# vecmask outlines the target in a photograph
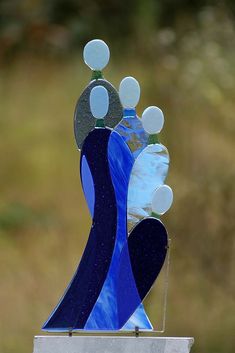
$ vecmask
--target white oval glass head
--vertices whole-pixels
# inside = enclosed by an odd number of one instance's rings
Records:
[[[139,102],[140,94],[140,86],[137,80],[130,76],[129,77],[125,77],[121,82],[119,88],[119,96],[124,109],[134,109],[138,103]]]
[[[108,92],[105,87],[101,86],[96,86],[91,90],[90,95],[90,100],[89,98],[90,104],[90,109],[93,116],[97,119],[101,119],[105,117],[108,111],[109,105],[109,97]]]
[[[99,39],[95,39],[87,43],[84,48],[83,55],[84,60],[87,66],[88,66],[93,70],[97,70],[101,71],[108,63],[109,62],[110,54],[109,48],[105,42]]]
[[[163,185],[159,187],[155,190],[155,191],[152,202],[152,211],[157,214],[160,215],[162,215],[169,210],[173,202],[173,192],[171,188],[167,185]]]
[[[159,133],[162,129],[164,124],[164,117],[163,113],[161,109],[155,106],[151,106],[147,108],[144,111],[142,115],[142,119],[141,119],[144,130],[149,134],[155,134]]]

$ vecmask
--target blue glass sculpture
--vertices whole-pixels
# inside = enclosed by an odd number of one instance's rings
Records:
[[[143,300],[150,291],[164,264],[168,247],[168,237],[165,227],[159,219],[161,214],[167,211],[171,205],[173,198],[172,190],[164,183],[168,170],[169,156],[166,148],[158,142],[158,135],[163,125],[163,115],[158,107],[147,107],[141,120],[136,116],[135,107],[140,97],[140,87],[135,79],[128,77],[121,82],[119,91],[120,101],[117,93],[108,81],[103,80],[101,71],[109,60],[109,49],[103,41],[95,40],[88,43],[84,50],[84,60],[93,70],[93,80],[79,98],[75,114],[75,138],[78,146],[81,150],[80,163],[80,175],[84,194],[92,220],[92,224],[87,244],[77,269],[63,296],[43,326],[43,330],[55,332],[69,332],[81,330],[133,330],[137,329],[154,330],[144,308]]]

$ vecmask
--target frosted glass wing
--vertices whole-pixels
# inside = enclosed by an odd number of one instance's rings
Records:
[[[147,146],[139,155],[134,163],[130,178],[128,190],[128,228],[130,229],[143,218],[151,215],[152,211],[152,200],[154,192],[158,186],[163,185],[168,172],[169,164],[169,155],[166,147],[161,144],[153,144]]]

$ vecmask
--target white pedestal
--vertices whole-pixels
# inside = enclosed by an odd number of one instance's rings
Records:
[[[35,336],[34,341],[34,349],[33,353],[189,353],[194,341],[194,338],[174,337],[144,337],[110,336],[73,336],[71,337],[67,336]]]

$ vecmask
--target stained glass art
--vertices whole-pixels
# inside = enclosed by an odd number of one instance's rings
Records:
[[[159,135],[164,123],[163,112],[157,107],[153,106],[146,108],[140,120],[135,109],[140,97],[140,85],[133,77],[127,77],[120,82],[119,94],[110,83],[103,79],[101,70],[107,65],[110,55],[108,45],[99,39],[89,42],[84,49],[84,61],[93,71],[92,80],[79,99],[75,111],[74,128],[76,143],[80,151],[80,175],[83,190],[92,221],[89,237],[81,259],[76,271],[63,296],[43,326],[43,330],[51,332],[96,331],[125,331],[142,330],[153,331],[154,328],[146,312],[143,302],[166,265],[168,255],[169,241],[166,229],[160,218],[171,206],[173,199],[173,193],[170,187],[165,184],[169,166],[169,155],[167,149],[159,141]]]
[[[107,89],[110,104],[109,104],[107,113],[104,118],[105,124],[107,127],[114,128],[122,118],[122,107],[118,93],[111,83],[104,79],[102,71],[109,62],[109,49],[106,43],[100,40],[92,40],[84,47],[84,60],[86,64],[92,71],[92,75],[90,83],[85,89],[78,100],[76,105],[74,117],[74,132],[77,145],[79,150],[82,148],[83,142],[89,132],[93,130],[96,124],[96,122],[91,113],[89,103],[91,91],[97,85],[102,86]]]

